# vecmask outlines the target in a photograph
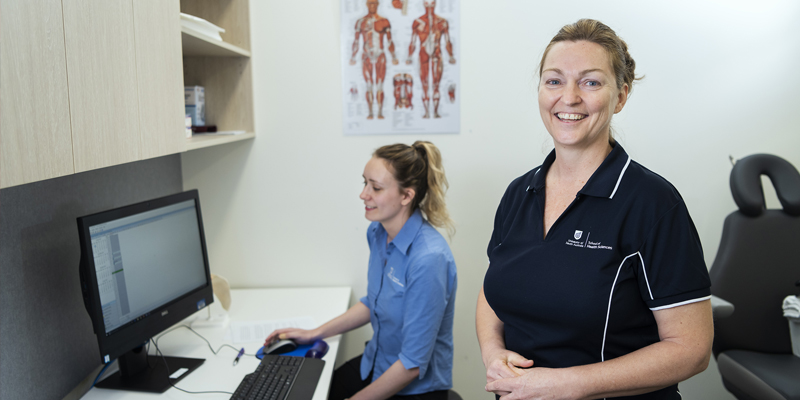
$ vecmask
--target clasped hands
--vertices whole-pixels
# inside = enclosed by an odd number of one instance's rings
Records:
[[[487,371],[487,383],[485,390],[501,396],[501,400],[542,399],[565,399],[570,398],[564,388],[560,370],[540,367],[533,368],[534,362],[514,352],[503,349],[492,354],[484,361]]]

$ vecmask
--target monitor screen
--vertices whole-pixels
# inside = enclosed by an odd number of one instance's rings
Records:
[[[103,362],[108,363],[120,357],[126,357],[149,339],[213,302],[213,297],[198,192],[194,190],[77,218],[81,249],[81,280],[85,303],[93,324]]]
[[[94,265],[103,313],[104,328],[106,336],[157,308],[207,284],[195,204],[190,200],[176,204],[94,225],[89,227]]]

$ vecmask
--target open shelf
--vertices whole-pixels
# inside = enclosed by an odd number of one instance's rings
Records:
[[[187,151],[224,144],[255,138],[255,132],[246,132],[246,133],[235,135],[215,135],[211,134],[199,135],[195,135],[187,139]]]
[[[180,0],[180,11],[205,20],[226,30],[220,33],[222,40],[218,40],[190,27],[181,26],[184,86],[201,86],[205,88],[205,125],[215,125],[221,131],[243,131],[247,133],[236,135],[197,135],[187,139],[186,146],[187,151],[255,138],[252,86],[252,66],[251,62],[249,0]]]
[[[200,56],[223,57],[250,57],[251,53],[241,48],[225,42],[211,38],[192,29],[182,26],[181,28],[182,36],[183,56]]]

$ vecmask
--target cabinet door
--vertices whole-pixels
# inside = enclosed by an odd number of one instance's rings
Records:
[[[134,0],[133,4],[137,75],[139,102],[139,123],[142,140],[142,158],[156,157],[185,151],[187,143],[185,132],[182,60],[181,51],[180,10],[178,1],[148,0]]]
[[[1,0],[0,5],[0,35],[2,42],[0,49],[0,86],[2,90],[0,97],[0,187],[7,187],[70,174],[74,172],[69,114],[67,76],[63,31],[61,0]]]
[[[63,0],[64,30],[69,87],[69,101],[72,130],[75,173],[133,161],[141,159],[141,137],[139,128],[137,83],[132,0]]]

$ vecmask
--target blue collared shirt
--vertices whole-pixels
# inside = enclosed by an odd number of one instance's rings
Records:
[[[373,380],[378,378],[399,359],[406,369],[419,368],[419,378],[400,391],[397,395],[409,395],[450,389],[452,384],[454,303],[457,283],[456,265],[448,245],[443,236],[423,218],[417,209],[406,222],[392,242],[387,244],[387,233],[379,222],[373,222],[368,229],[367,236],[370,249],[367,295],[360,300],[370,309],[370,319],[374,332],[364,351],[361,364],[361,377],[365,380],[373,370]]]

